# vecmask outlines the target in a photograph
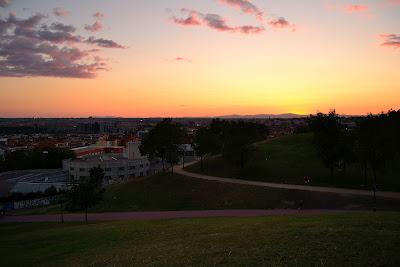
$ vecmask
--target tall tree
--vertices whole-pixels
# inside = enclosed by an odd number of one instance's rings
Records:
[[[215,154],[220,152],[221,146],[221,139],[218,133],[218,131],[214,131],[211,125],[208,127],[202,127],[197,130],[196,133],[193,146],[196,151],[196,153],[200,158],[202,171],[204,171],[204,157],[209,154]]]
[[[86,178],[81,179],[78,184],[74,185],[72,189],[69,194],[69,201],[67,206],[68,210],[72,211],[77,210],[85,210],[85,221],[87,224],[87,218],[88,208],[89,208],[97,204],[102,198],[104,190],[102,184],[104,177],[104,172],[102,168],[97,167],[90,169],[90,176]]]
[[[325,165],[330,171],[330,181],[332,185],[334,182],[334,171],[337,166],[342,158],[343,154],[341,143],[343,141],[342,134],[342,127],[339,116],[337,115],[335,109],[327,114],[319,113],[316,115],[310,117],[310,126],[314,134],[314,143],[317,150],[319,156]]]
[[[395,140],[391,138],[392,134],[391,123],[388,115],[383,113],[379,115],[369,115],[359,126],[359,139],[360,145],[363,149],[365,160],[371,169],[372,171],[374,183],[373,188],[375,204],[376,202],[376,196],[378,177],[378,172],[384,170],[387,161],[393,158],[395,154],[394,144]]]
[[[143,139],[140,149],[142,153],[147,155],[151,158],[157,157],[161,159],[163,165],[163,169],[165,172],[165,164],[170,163],[173,172],[173,164],[177,163],[182,151],[179,146],[185,141],[186,133],[179,124],[175,123],[170,119],[165,119],[159,123],[152,129],[149,132]]]

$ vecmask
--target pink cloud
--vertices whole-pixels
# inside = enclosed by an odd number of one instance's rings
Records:
[[[381,34],[380,36],[383,40],[382,46],[397,48],[400,48],[400,34]]]
[[[235,26],[228,25],[227,20],[221,16],[216,14],[204,14],[193,10],[184,9],[180,10],[184,13],[187,13],[187,16],[183,18],[178,18],[174,16],[170,18],[173,23],[183,26],[199,26],[203,25],[207,27],[216,31],[223,32],[227,32],[247,34],[259,34],[265,30],[263,26],[253,26],[249,25]]]
[[[279,17],[281,18],[274,19],[268,22],[269,25],[274,28],[279,29],[283,29],[287,28],[293,30],[291,31],[296,31],[296,25],[291,23],[284,18],[283,17]]]
[[[374,16],[373,15],[371,11],[371,7],[367,5],[363,4],[339,4],[327,3],[326,6],[328,9],[339,12],[348,14],[352,14],[369,18]]]
[[[93,16],[95,18],[99,20],[103,18],[104,18],[105,14],[100,12],[96,12]]]
[[[185,18],[180,18],[174,17],[176,16],[171,17],[171,20],[175,23],[179,25],[186,26],[198,26],[202,24],[202,21],[201,14],[195,11],[186,9],[182,9],[182,12],[188,13],[187,17]]]
[[[351,13],[367,12],[369,11],[369,7],[366,5],[347,5],[343,7],[346,12]]]
[[[66,10],[60,7],[56,7],[58,8],[54,8],[53,11],[54,15],[58,16],[59,17],[65,17],[70,15],[69,11]]]
[[[222,4],[224,4],[239,9],[244,13],[254,15],[258,20],[262,21],[264,17],[264,13],[256,6],[248,0],[217,0]]]
[[[87,31],[94,32],[100,32],[98,31],[102,30],[103,26],[99,21],[96,21],[94,24],[90,25],[86,25],[85,28]]]
[[[175,57],[172,61],[184,63],[189,63],[193,62],[189,59],[184,57],[178,56],[179,57]]]

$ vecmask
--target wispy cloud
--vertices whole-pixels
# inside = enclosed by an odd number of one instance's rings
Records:
[[[186,63],[191,63],[192,61],[193,60],[183,57],[179,56],[172,59],[173,62]]]
[[[380,45],[384,46],[396,48],[400,48],[400,34],[381,34],[380,37],[383,38],[383,43]]]
[[[66,10],[60,7],[57,7],[53,9],[53,14],[59,17],[65,17],[70,15],[69,11]]]
[[[264,13],[261,9],[254,5],[251,1],[247,0],[218,0],[219,3],[234,7],[239,9],[244,13],[254,15],[258,20],[262,21],[264,17]]]
[[[289,22],[289,21],[282,17],[279,18],[270,20],[268,23],[271,27],[278,29],[283,29],[287,28],[293,30],[291,31],[296,31],[296,25]]]
[[[343,13],[356,15],[360,16],[369,17],[373,16],[373,14],[370,6],[365,4],[342,4],[327,2],[326,5],[327,8],[334,11]]]
[[[94,44],[101,47],[108,48],[117,48],[124,49],[125,47],[121,45],[120,45],[112,40],[111,40],[100,38],[89,37],[86,41],[87,43]]]
[[[94,32],[98,32],[102,30],[103,28],[103,26],[101,22],[98,21],[94,22],[94,23],[90,25],[86,25],[85,28],[87,31]]]
[[[105,16],[105,14],[101,12],[97,12],[92,16],[95,18],[99,20],[104,18]]]
[[[187,16],[182,18],[178,18],[175,16],[171,16],[170,20],[179,25],[186,26],[205,26],[211,29],[221,32],[241,33],[246,34],[257,34],[262,32],[265,30],[263,26],[241,25],[243,26],[232,26],[228,24],[226,19],[221,16],[217,14],[204,14],[194,10],[182,9],[181,11]]]

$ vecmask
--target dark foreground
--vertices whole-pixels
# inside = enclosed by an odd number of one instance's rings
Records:
[[[320,215],[224,218],[174,219],[170,220],[94,223],[87,225],[80,223],[38,223],[0,224],[1,246],[0,244],[1,266],[358,266],[400,266],[400,213],[380,213],[365,212],[355,213]]]
[[[347,211],[333,210],[291,210],[287,209],[283,210],[277,209],[275,210],[216,210],[194,211],[170,211],[148,212],[120,212],[98,213],[89,213],[87,216],[88,222],[115,221],[127,221],[150,220],[172,219],[193,218],[227,217],[249,217],[266,216],[289,215],[317,215],[337,213],[344,213]],[[0,223],[47,222],[82,222],[86,220],[86,215],[84,214],[55,214],[51,215],[38,215],[6,216],[0,217]]]

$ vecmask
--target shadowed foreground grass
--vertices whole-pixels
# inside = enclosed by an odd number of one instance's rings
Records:
[[[0,242],[1,266],[351,266],[400,266],[400,213],[358,213],[348,214],[313,216],[249,218],[226,218],[188,219],[142,222],[99,223],[86,225],[76,224],[32,224],[0,225],[1,244]]]

